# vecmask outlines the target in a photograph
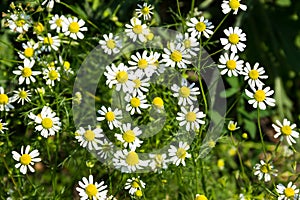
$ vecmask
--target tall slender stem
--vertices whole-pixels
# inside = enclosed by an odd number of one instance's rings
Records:
[[[266,158],[266,151],[264,141],[262,132],[261,128],[260,119],[260,110],[261,109],[257,108],[257,120],[259,132],[262,146],[265,158]]]

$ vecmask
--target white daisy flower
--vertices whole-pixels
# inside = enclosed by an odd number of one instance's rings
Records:
[[[278,199],[279,200],[292,200],[290,199],[294,200],[295,198],[299,193],[299,189],[296,188],[298,187],[291,182],[289,182],[287,186],[287,187],[282,184],[278,184],[276,187],[276,192],[279,194]]]
[[[99,143],[102,141],[99,139],[104,137],[103,132],[104,131],[100,128],[96,128],[93,130],[91,130],[91,126],[89,125],[88,124],[88,129],[86,130],[82,127],[78,128],[80,129],[76,131],[76,135],[75,138],[80,142],[80,146],[85,147],[86,147],[90,150],[97,150],[98,148],[98,143]]]
[[[147,100],[145,95],[139,96],[135,96],[131,94],[127,93],[125,97],[125,101],[129,103],[126,106],[126,111],[131,113],[130,114],[132,115],[136,113],[141,114],[141,110],[139,109],[146,109],[151,105],[147,104]]]
[[[149,90],[148,88],[150,85],[149,80],[150,82],[150,78],[146,77],[144,73],[139,73],[138,71],[134,71],[136,72],[133,72],[133,77],[134,77],[132,81],[134,82],[135,86],[131,89],[130,90],[134,97],[135,96],[142,96],[144,91],[146,94]]]
[[[13,32],[24,33],[28,31],[28,30],[32,25],[32,20],[30,16],[23,13],[19,14],[14,14],[10,15],[10,19],[7,20],[9,27]]]
[[[52,88],[55,84],[55,81],[60,81],[60,72],[59,74],[60,67],[55,68],[55,66],[51,65],[49,67],[44,69],[43,73],[44,77],[42,78],[46,80],[46,85],[52,86]]]
[[[165,68],[165,67],[160,65],[159,62],[160,64],[160,58],[161,54],[157,52],[151,51],[150,54],[149,58],[150,57],[151,59],[150,64],[154,66],[155,66],[156,70],[155,71],[156,74],[158,75],[164,72]]]
[[[200,50],[199,46],[199,42],[197,40],[194,36],[190,36],[188,33],[182,34],[180,33],[176,35],[175,44],[180,43],[184,46],[186,52],[191,55],[193,56],[197,56],[197,52]]]
[[[129,70],[127,66],[122,63],[121,63],[116,67],[114,63],[113,62],[111,66],[106,66],[106,72],[104,72],[104,76],[105,75],[107,79],[106,81],[106,85],[108,85],[110,89],[111,87],[112,89],[113,85],[116,85],[116,91],[120,91],[122,88],[123,92],[127,92],[129,89],[133,88],[135,84],[133,82],[133,75],[131,74],[129,74]]]
[[[237,122],[231,121],[229,121],[227,128],[229,131],[234,131],[240,128],[240,127],[237,126]]]
[[[42,2],[42,6],[45,6],[46,5],[47,10],[50,11],[53,9],[55,1],[57,3],[61,2],[59,1],[61,0],[45,0]]]
[[[170,43],[170,49],[164,48],[164,53],[162,54],[163,60],[162,58],[161,63],[165,63],[166,67],[167,66],[175,67],[177,64],[178,68],[187,68],[187,64],[191,64],[191,61],[189,60],[191,57],[192,56],[186,53],[185,48],[182,44],[177,44],[176,47],[174,43]]]
[[[181,84],[179,87],[176,83],[171,86],[171,90],[173,91],[173,96],[178,98],[178,105],[186,106],[187,104],[190,105],[191,105],[197,101],[197,95],[201,94],[200,93],[200,91],[198,87],[194,87],[195,85],[195,83],[193,83],[189,85],[187,80],[186,79],[182,79]]]
[[[264,110],[266,109],[266,104],[270,106],[275,106],[275,99],[274,99],[270,97],[274,92],[274,90],[271,90],[270,87],[267,87],[263,89],[261,85],[256,89],[252,87],[251,88],[253,92],[253,93],[245,89],[246,95],[251,98],[248,102],[251,106],[253,103],[253,107],[256,108],[258,107],[259,109]]]
[[[146,184],[146,183],[141,180],[139,175],[136,179],[136,177],[128,178],[126,181],[124,189],[127,190],[129,190],[129,194],[132,195],[134,195],[137,190],[141,190],[145,188]]]
[[[19,75],[19,80],[18,78],[19,84],[19,85],[23,84],[25,80],[25,82],[27,85],[31,83],[32,81],[33,83],[37,80],[33,77],[42,73],[39,71],[32,71],[32,67],[34,66],[35,62],[34,60],[25,59],[24,62],[24,67],[20,66],[18,66],[18,69],[20,70],[14,70],[13,73],[17,75]]]
[[[121,131],[121,134],[117,134],[116,132],[115,136],[117,139],[117,140],[121,141],[121,142],[125,148],[129,147],[130,150],[134,152],[137,147],[140,147],[143,142],[137,137],[142,134],[142,131],[137,127],[131,128],[131,124],[129,123],[126,124],[124,124],[120,127]]]
[[[109,33],[108,35],[106,34],[103,35],[104,40],[100,40],[99,43],[104,51],[104,53],[109,54],[107,55],[115,54],[119,53],[121,48],[122,48],[122,42],[119,36],[114,36],[113,33]]]
[[[109,141],[104,138],[105,139],[101,139],[99,142],[97,151],[97,155],[99,155],[99,156],[102,160],[106,160],[108,158],[112,157],[113,153],[113,149],[114,147],[113,143]]]
[[[299,132],[292,130],[296,128],[296,124],[293,123],[293,124],[285,118],[284,119],[282,124],[279,120],[276,120],[276,124],[272,124],[273,127],[276,132],[276,135],[275,133],[274,138],[277,138],[282,135],[283,137],[281,139],[285,138],[289,145],[293,145],[291,144],[296,143],[295,138],[299,138]]]
[[[116,108],[113,112],[111,108],[111,107],[106,108],[105,106],[102,106],[100,110],[96,111],[102,116],[98,117],[97,116],[97,121],[101,121],[106,120],[110,129],[112,130],[114,127],[116,128],[120,127],[122,123],[118,120],[122,119],[122,111]]]
[[[137,171],[137,170],[141,170],[146,167],[148,166],[149,161],[147,160],[141,160],[138,155],[135,151],[129,151],[126,149],[122,150],[120,150],[115,153],[114,156],[113,161],[114,165],[116,168],[121,170],[121,172],[129,173],[133,173]]]
[[[139,17],[143,16],[144,21],[145,20],[149,20],[151,19],[151,15],[153,14],[152,10],[155,8],[150,4],[149,5],[145,2],[144,1],[143,5],[138,5],[140,4],[136,5],[140,8],[136,9],[135,8],[136,13],[138,16]]]
[[[228,50],[230,49],[233,53],[237,53],[238,50],[242,52],[246,46],[243,42],[247,41],[246,40],[246,34],[241,31],[243,30],[238,27],[229,27],[229,28],[224,30],[224,32],[228,38],[221,38],[220,40],[222,45],[224,45],[223,49]]]
[[[15,107],[10,104],[12,102],[12,98],[9,98],[7,94],[4,93],[4,88],[2,87],[0,87],[0,111],[8,111],[14,108]]]
[[[200,128],[200,124],[205,124],[205,120],[201,120],[202,117],[203,119],[206,115],[202,112],[199,111],[199,108],[195,108],[195,110],[193,105],[192,105],[189,110],[189,111],[187,110],[183,107],[181,107],[181,112],[178,112],[177,115],[176,119],[179,121],[179,126],[183,126],[185,125],[187,131],[199,129]]]
[[[59,117],[56,117],[56,113],[52,111],[51,107],[45,106],[42,109],[41,113],[39,115],[35,115],[32,113],[30,113],[28,117],[32,119],[33,119],[36,124],[35,130],[38,131],[40,131],[42,136],[46,138],[49,136],[52,136],[61,129],[61,123]]]
[[[226,74],[227,73],[229,77],[234,76],[238,76],[240,72],[243,68],[242,69],[244,61],[242,60],[238,60],[239,58],[239,56],[234,53],[231,53],[230,56],[226,53],[223,54],[225,55],[221,55],[219,59],[220,65],[218,65],[218,68],[222,69],[221,74],[222,75]]]
[[[65,73],[68,74],[74,74],[74,71],[72,70],[70,62],[66,60],[63,60],[62,56],[59,56],[59,62],[60,64],[63,68]]]
[[[60,15],[56,14],[49,20],[50,28],[51,30],[55,30],[56,28],[56,32],[59,33],[62,31],[63,27],[66,24],[62,23],[66,20],[66,17],[64,15],[58,16]]]
[[[38,52],[37,49],[39,45],[40,44],[32,42],[30,41],[25,42],[27,43],[22,43],[22,48],[25,50],[22,52],[18,52],[19,57],[24,60],[25,59],[30,59],[30,60],[34,59],[34,56],[37,55]]]
[[[260,80],[263,79],[267,79],[268,77],[268,75],[265,75],[265,71],[263,67],[260,67],[259,69],[259,63],[255,63],[252,70],[250,65],[247,61],[244,68],[240,73],[241,74],[245,76],[244,79],[244,80],[248,80],[248,84],[252,87],[259,86],[259,85],[263,86],[265,84]]]
[[[27,145],[24,152],[24,146],[21,146],[21,154],[15,151],[12,151],[13,159],[19,162],[15,166],[16,168],[20,168],[20,172],[23,174],[26,174],[28,168],[31,172],[35,172],[35,170],[33,167],[34,163],[42,161],[41,160],[41,158],[37,158],[39,155],[39,151],[36,149],[30,152],[30,145]]]
[[[223,0],[223,3],[221,4],[222,10],[223,13],[226,14],[230,12],[231,10],[235,11],[232,13],[236,15],[239,9],[239,8],[244,11],[248,10],[247,9],[247,6],[242,4],[240,4],[240,0]]]
[[[254,173],[255,176],[258,176],[258,180],[262,180],[264,177],[264,181],[266,182],[269,182],[271,180],[271,176],[277,176],[277,171],[279,170],[274,169],[274,166],[270,163],[266,163],[265,161],[261,160],[260,159],[260,163],[255,164],[254,169],[255,170]]]
[[[75,40],[77,40],[77,38],[81,39],[85,38],[84,37],[83,33],[80,32],[89,30],[86,28],[88,27],[83,27],[85,23],[82,19],[78,19],[77,17],[70,18],[72,17],[67,17],[69,18],[65,18],[64,22],[63,20],[62,32],[64,32],[65,35],[70,37]]]
[[[42,45],[41,50],[50,52],[53,48],[54,51],[58,51],[58,47],[60,46],[60,41],[59,36],[56,36],[52,37],[50,32],[49,34],[48,32],[47,36],[41,37],[43,36],[38,36],[38,39],[41,41]]]
[[[8,130],[7,126],[6,128],[7,123],[2,122],[2,119],[0,119],[0,133],[2,133],[3,134],[5,130]]]
[[[169,161],[166,154],[150,154],[149,157],[153,160],[151,160],[149,165],[151,168],[155,173],[157,172],[161,173],[163,169],[167,169],[167,164]]]
[[[141,20],[135,17],[133,17],[132,19],[131,17],[130,24],[132,25],[126,24],[125,25],[126,29],[125,30],[126,35],[134,41],[132,42],[135,42],[137,38],[142,42],[146,42],[147,40],[146,36],[149,32],[149,30],[146,24],[142,24]]]
[[[104,184],[104,181],[99,182],[101,183],[94,182],[94,180],[93,175],[89,175],[88,180],[85,176],[81,179],[83,180],[78,182],[79,187],[76,187],[76,189],[79,193],[80,199],[83,200],[89,200],[91,199],[96,200],[106,200],[108,190],[106,190],[107,186],[107,185]]]
[[[136,70],[138,74],[139,73],[142,73],[146,75],[147,77],[151,77],[154,72],[156,68],[151,61],[152,61],[152,59],[151,57],[147,57],[147,50],[143,51],[142,55],[138,52],[137,51],[136,55],[131,55],[131,59],[133,60],[128,61],[128,64],[132,66],[129,67],[130,70]]]
[[[180,141],[178,147],[176,147],[173,145],[172,144],[168,150],[168,154],[170,158],[169,160],[174,164],[177,166],[181,165],[180,164],[180,163],[184,166],[186,166],[185,161],[186,158],[191,158],[191,154],[190,154],[186,151],[189,150],[190,146],[185,142]]]
[[[12,91],[15,93],[13,97],[12,96],[12,100],[13,102],[17,101],[17,103],[20,103],[21,101],[21,105],[24,105],[24,101],[28,102],[32,101],[30,100],[31,94],[32,93],[28,90],[23,89],[25,88],[20,89],[22,88],[17,89],[19,90]]]
[[[209,38],[213,33],[214,32],[210,29],[213,29],[214,27],[211,22],[210,22],[202,16],[201,16],[199,20],[198,19],[194,17],[190,19],[190,22],[186,22],[187,26],[190,27],[186,30],[189,32],[191,32],[192,37],[197,37],[198,39],[200,38],[202,34],[207,38]]]

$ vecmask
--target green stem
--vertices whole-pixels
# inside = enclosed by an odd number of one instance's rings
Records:
[[[199,184],[198,181],[198,171],[197,164],[195,158],[194,151],[192,151],[192,156],[194,168],[194,176],[196,188],[196,192],[197,194],[199,190],[198,185]]]
[[[264,154],[265,158],[267,158],[266,155],[266,151],[264,141],[262,132],[261,128],[260,119],[260,110],[261,109],[257,108],[257,119],[258,127],[260,135],[260,137],[261,141]]]

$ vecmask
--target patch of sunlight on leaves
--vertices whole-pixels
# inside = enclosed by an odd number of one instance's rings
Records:
[[[291,5],[291,0],[276,0],[276,2],[275,2],[278,6],[287,7]]]

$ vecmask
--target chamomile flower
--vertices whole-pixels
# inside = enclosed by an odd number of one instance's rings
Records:
[[[67,18],[63,15],[59,16],[60,15],[56,14],[49,20],[50,28],[52,30],[56,30],[57,33],[60,33],[62,31],[63,25],[66,25],[63,23],[66,19]]]
[[[175,45],[172,41],[170,44],[170,48],[164,48],[164,53],[162,54],[163,60],[162,58],[161,63],[165,63],[166,66],[170,66],[173,67],[178,66],[178,68],[187,68],[187,64],[191,64],[191,61],[189,60],[191,57],[192,56],[186,53],[184,45],[180,44],[180,43],[175,46]]]
[[[106,190],[107,186],[107,185],[104,184],[104,181],[99,182],[101,183],[94,182],[94,180],[93,175],[89,175],[88,180],[85,176],[81,179],[83,180],[78,182],[79,187],[76,187],[76,189],[79,193],[80,199],[83,200],[87,200],[91,199],[96,200],[106,200],[108,190]]]
[[[136,13],[138,16],[139,17],[143,16],[144,21],[145,20],[149,20],[151,19],[151,15],[153,14],[152,10],[155,8],[150,4],[149,5],[145,2],[144,1],[143,5],[138,4],[137,6],[140,8],[136,9],[135,8]]]
[[[42,78],[46,80],[46,85],[52,86],[52,88],[55,84],[55,81],[60,81],[60,72],[59,74],[60,67],[55,68],[55,66],[51,65],[49,67],[44,69],[43,73],[44,77]]]
[[[136,179],[136,177],[128,178],[126,181],[124,189],[127,190],[129,190],[129,194],[132,195],[134,195],[137,190],[141,190],[145,188],[146,184],[146,183],[141,180],[139,175]]]
[[[279,200],[294,200],[297,194],[298,196],[299,192],[299,189],[296,188],[298,187],[291,182],[289,182],[287,186],[285,186],[282,184],[278,184],[276,187],[276,192],[279,194],[278,199]]]
[[[185,163],[185,159],[187,158],[191,158],[191,153],[190,155],[187,151],[189,150],[190,146],[185,142],[180,141],[178,145],[178,147],[176,147],[173,145],[172,144],[168,150],[169,155],[170,159],[171,162],[177,166],[179,166],[181,163],[184,167],[186,165]]]
[[[195,200],[208,200],[208,198],[204,195],[196,194]]]
[[[35,115],[32,113],[30,113],[30,116],[27,116],[34,120],[35,123],[37,124],[35,128],[36,131],[40,131],[42,136],[46,138],[49,136],[52,136],[61,129],[61,123],[59,117],[56,117],[56,113],[52,111],[51,107],[45,106],[42,109],[41,113],[39,115]]]
[[[261,160],[260,159],[260,163],[255,164],[254,169],[254,175],[258,176],[258,180],[260,180],[264,179],[265,182],[267,182],[271,180],[271,176],[277,176],[277,171],[271,163],[266,163],[265,161]]]
[[[227,127],[229,131],[234,131],[240,128],[240,127],[237,126],[237,122],[231,121],[230,120]]]
[[[198,87],[194,87],[195,85],[195,83],[193,83],[189,85],[187,80],[182,78],[181,85],[173,84],[171,87],[172,92],[173,90],[173,96],[178,98],[178,105],[186,106],[188,103],[188,105],[192,105],[196,100],[197,102],[197,95],[201,94]]]
[[[18,78],[19,85],[23,84],[25,82],[27,85],[31,83],[32,82],[34,83],[36,80],[34,76],[41,74],[41,72],[39,71],[33,71],[32,68],[34,66],[35,62],[34,60],[25,59],[24,62],[24,66],[18,66],[18,69],[20,70],[14,70],[13,73],[17,75],[19,75],[19,80]]]
[[[90,150],[97,150],[98,148],[98,143],[100,143],[100,138],[104,138],[103,131],[101,128],[96,128],[93,130],[92,130],[90,125],[89,125],[87,130],[86,130],[82,127],[78,128],[80,129],[76,131],[77,135],[75,138],[80,142],[80,146],[85,147],[86,147]]]
[[[141,114],[141,110],[139,109],[146,109],[151,105],[147,104],[147,100],[145,95],[139,96],[135,96],[128,93],[125,97],[125,101],[129,103],[126,106],[126,111],[131,113],[130,114],[132,115],[136,113]]]
[[[277,138],[281,136],[282,135],[283,137],[281,139],[285,138],[289,145],[291,145],[296,142],[295,138],[299,138],[299,132],[292,130],[296,128],[296,124],[290,124],[292,123],[285,118],[284,119],[282,124],[279,120],[276,120],[276,124],[272,124],[273,127],[276,132],[276,135],[275,133],[274,138]]]
[[[106,77],[106,85],[108,85],[110,89],[111,87],[112,89],[113,85],[116,85],[116,91],[120,91],[122,88],[123,92],[125,92],[134,87],[133,76],[129,71],[128,67],[122,63],[121,63],[116,67],[114,63],[112,63],[111,66],[106,66],[106,72],[104,72],[104,74]]]
[[[146,42],[147,40],[146,36],[149,32],[149,30],[146,24],[142,24],[141,20],[135,17],[134,17],[130,19],[130,24],[125,24],[126,29],[125,30],[126,35],[133,40],[134,43],[137,39],[137,38],[142,42]]]
[[[46,36],[42,37],[43,36],[38,36],[38,39],[41,41],[42,45],[41,50],[50,52],[53,48],[54,51],[58,51],[58,49],[60,45],[60,41],[59,36],[56,36],[52,37],[50,32]]]
[[[70,62],[66,60],[63,60],[62,56],[59,56],[59,62],[60,64],[63,68],[65,73],[68,74],[74,74],[74,71],[72,70]]]
[[[213,29],[214,27],[211,22],[210,22],[202,16],[201,16],[199,20],[196,18],[195,17],[191,18],[189,22],[186,22],[187,26],[190,27],[186,30],[189,32],[191,32],[191,34],[193,37],[197,37],[198,39],[203,35],[207,38],[209,38],[213,33],[214,32],[210,29]]]
[[[45,6],[46,5],[47,10],[50,11],[53,9],[55,2],[58,3],[61,1],[59,0],[45,0],[42,2],[42,6]]]
[[[32,25],[32,20],[30,16],[23,13],[19,13],[17,14],[12,14],[8,20],[8,24],[10,29],[14,32],[23,33],[27,32],[28,30]]]
[[[104,40],[100,40],[99,43],[104,51],[104,53],[109,54],[107,55],[115,54],[119,53],[121,48],[122,48],[122,42],[119,36],[114,36],[113,33],[109,33],[108,35],[106,34],[103,35]]]
[[[177,115],[176,119],[179,121],[179,126],[186,126],[186,130],[188,131],[193,130],[193,131],[200,128],[200,124],[205,124],[205,120],[201,120],[202,117],[203,119],[206,115],[202,112],[199,111],[199,108],[194,108],[193,104],[187,111],[185,107],[181,107],[181,112],[178,112]]]
[[[194,36],[190,36],[188,33],[182,34],[180,33],[176,35],[175,44],[180,43],[184,46],[186,52],[191,55],[194,56],[198,55],[195,53],[198,52],[200,50],[199,46],[199,42],[197,40]]]
[[[148,166],[149,161],[147,160],[142,160],[140,159],[138,154],[134,151],[129,151],[126,149],[122,150],[120,150],[115,153],[114,156],[113,161],[114,165],[116,168],[121,170],[121,172],[129,173],[133,173],[139,170],[141,170]]]
[[[155,66],[151,63],[152,58],[147,56],[147,51],[143,51],[142,56],[138,51],[135,55],[131,55],[131,59],[133,60],[128,61],[128,64],[132,66],[129,67],[130,70],[134,70],[138,72],[136,73],[142,73],[146,75],[147,77],[151,77],[155,70]]]
[[[102,160],[106,160],[107,158],[111,158],[113,154],[112,155],[114,147],[113,143],[104,138],[100,140],[98,145],[97,154]]]
[[[268,75],[265,75],[265,71],[263,67],[259,67],[259,63],[255,63],[252,69],[250,65],[247,61],[244,68],[240,73],[245,76],[244,79],[245,81],[248,80],[248,84],[253,87],[261,85],[261,86],[265,84],[260,80],[263,79],[267,79],[268,77]]]
[[[22,59],[30,59],[30,60],[34,59],[34,56],[38,53],[37,49],[39,45],[38,43],[30,42],[32,41],[27,41],[27,43],[22,43],[22,48],[25,50],[22,52],[18,52],[19,57]]]
[[[164,72],[165,69],[163,65],[162,67],[160,64],[160,58],[161,54],[157,52],[151,51],[150,54],[150,56],[149,56],[151,59],[150,63],[155,67],[155,73],[159,75],[159,74]]]
[[[125,148],[129,147],[130,150],[134,152],[137,147],[140,147],[143,142],[137,137],[142,134],[142,131],[137,127],[131,128],[132,125],[130,123],[124,124],[120,127],[121,131],[121,134],[117,134],[116,132],[115,137],[121,142]]]
[[[63,22],[64,25],[62,27],[62,33],[63,31],[65,35],[70,37],[75,40],[77,40],[77,38],[82,39],[84,38],[82,31],[86,31],[88,30],[87,27],[83,27],[85,23],[82,19],[78,19],[77,17],[70,18],[72,17],[67,17],[69,18],[65,18]]]
[[[2,119],[0,119],[0,133],[2,133],[3,134],[5,130],[8,130],[7,126],[6,128],[7,123],[2,122]]]
[[[234,53],[231,53],[230,56],[226,53],[223,54],[225,55],[221,55],[219,59],[219,62],[222,63],[218,65],[218,68],[222,69],[221,74],[222,75],[226,74],[227,73],[229,77],[234,76],[238,76],[240,72],[242,69],[244,61],[243,60],[239,60],[239,56]]]
[[[30,145],[27,145],[24,152],[24,146],[21,146],[21,154],[15,151],[12,151],[13,159],[19,162],[15,166],[16,168],[20,168],[20,172],[23,174],[26,174],[28,169],[32,172],[35,172],[35,170],[32,166],[35,164],[33,163],[40,162],[42,158],[38,158],[39,154],[39,151],[36,149],[30,152]]]
[[[28,102],[32,101],[30,100],[31,94],[32,93],[28,90],[25,90],[23,87],[22,89],[20,88],[16,91],[12,91],[14,92],[14,96],[12,97],[13,101],[12,99],[13,102],[17,101],[15,102],[20,103],[21,101],[21,105],[24,105],[24,101]]]
[[[96,111],[102,116],[98,117],[97,116],[97,121],[101,121],[106,120],[110,129],[112,130],[115,126],[117,128],[121,126],[122,123],[118,120],[122,119],[122,111],[116,108],[117,109],[112,110],[111,107],[106,108],[105,106],[102,106],[100,110]]]
[[[107,200],[117,200],[114,196],[110,195],[110,196],[105,199]]]
[[[133,74],[133,80],[132,80],[134,83],[135,84],[133,88],[131,89],[130,90],[134,97],[135,96],[142,96],[143,94],[144,91],[145,93],[149,91],[148,87],[150,86],[150,82],[149,84],[150,78],[146,77],[144,73],[140,73],[137,71],[136,70]]]
[[[0,87],[0,111],[8,111],[14,108],[15,107],[10,104],[12,102],[12,98],[9,98],[7,94],[5,93],[4,92],[4,88],[2,87]]]
[[[235,11],[232,13],[236,15],[239,9],[244,10],[242,11],[246,11],[247,7],[246,5],[242,4],[240,4],[240,0],[223,0],[223,3],[221,4],[222,10],[223,13],[226,14],[230,12],[231,10]]]
[[[149,156],[151,160],[149,165],[154,172],[160,172],[158,173],[162,172],[163,169],[167,169],[167,164],[169,161],[166,154],[150,154]]]
[[[221,38],[220,40],[222,45],[224,45],[224,47],[222,47],[226,50],[229,50],[233,52],[233,53],[237,53],[238,50],[242,52],[246,46],[243,42],[247,41],[246,40],[246,34],[241,31],[243,30],[238,27],[229,27],[229,28],[224,30],[225,35],[229,38]]]
[[[35,22],[33,25],[33,34],[41,35],[45,30],[45,29],[44,25],[40,22]]]
[[[274,92],[274,90],[271,90],[270,87],[267,87],[263,89],[261,85],[260,84],[257,89],[252,87],[250,88],[254,91],[252,92],[251,92],[246,89],[245,90],[246,95],[251,98],[248,102],[251,106],[253,103],[253,107],[256,108],[258,107],[259,109],[264,110],[266,109],[266,104],[270,106],[275,106],[275,99],[274,99],[270,97]]]

